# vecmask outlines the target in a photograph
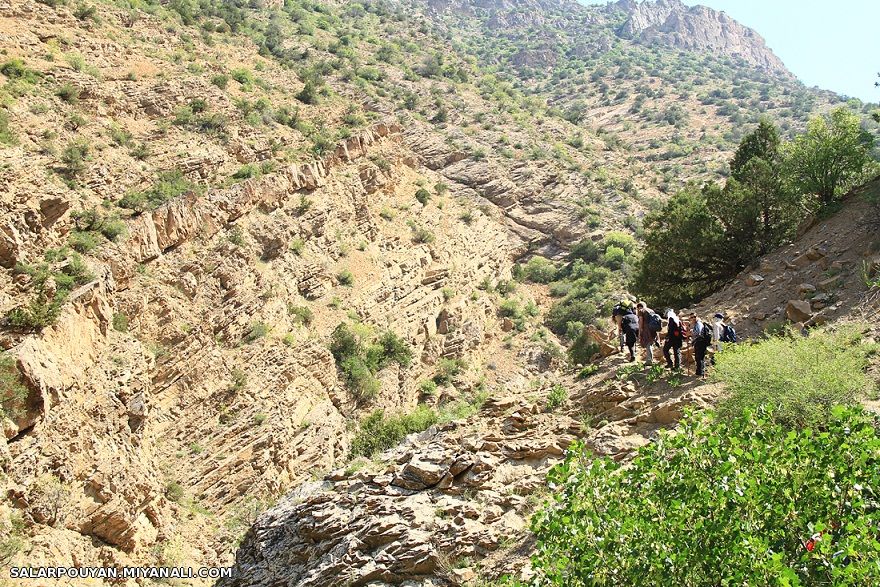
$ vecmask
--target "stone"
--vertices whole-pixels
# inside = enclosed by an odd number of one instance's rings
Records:
[[[826,279],[818,283],[818,288],[824,292],[827,292],[835,290],[842,286],[843,280],[842,276],[838,275]]]
[[[503,317],[501,328],[503,332],[508,332],[512,331],[515,327],[515,323],[512,319],[508,317]]]
[[[750,287],[754,287],[761,284],[764,280],[763,276],[756,274],[749,274],[745,280],[745,284]]]
[[[787,305],[786,310],[786,317],[793,322],[806,322],[812,315],[812,311],[810,303],[808,301],[800,300],[790,300]]]
[[[800,285],[799,284],[798,289],[799,293],[803,296],[811,294],[816,292],[817,288],[813,285],[808,283],[804,283]]]

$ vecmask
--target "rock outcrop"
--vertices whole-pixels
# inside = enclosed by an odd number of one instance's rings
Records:
[[[722,57],[738,58],[751,65],[776,74],[791,76],[784,64],[766,45],[764,39],[753,30],[742,25],[726,14],[704,6],[688,6],[679,0],[649,0],[642,2],[631,0],[622,0],[613,6],[627,12],[629,16],[620,31],[621,36],[648,45],[657,44],[697,52],[706,52]]]

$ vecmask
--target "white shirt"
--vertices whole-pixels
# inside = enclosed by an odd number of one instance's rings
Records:
[[[713,325],[713,343],[715,346],[715,350],[719,352],[722,350],[723,344],[721,340],[723,333],[724,326],[722,319],[716,318]]]

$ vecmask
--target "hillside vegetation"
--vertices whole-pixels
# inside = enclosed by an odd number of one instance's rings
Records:
[[[710,493],[686,451],[700,457],[759,440],[773,458],[736,469],[744,480],[806,463],[790,450],[808,434],[780,435],[781,427],[835,413],[807,460],[821,461],[847,425],[873,443],[866,416],[854,407],[873,380],[875,333],[837,329],[801,341],[794,334],[718,356],[716,383],[620,360],[606,334],[611,306],[630,290],[655,306],[735,297],[763,328],[790,316],[809,329],[875,304],[880,263],[868,234],[855,238],[838,224],[880,204],[850,191],[876,172],[876,107],[801,84],[755,33],[717,12],[671,0],[588,6],[566,0],[0,0],[0,368],[0,493],[0,561],[13,566],[235,566],[229,585],[467,585],[521,573],[532,550],[528,525],[533,513],[547,580],[574,580],[552,565],[576,559],[558,537],[583,531],[584,554],[603,536],[540,507],[547,497],[546,475],[575,441],[619,464],[694,409],[723,400],[714,415],[689,417],[681,434],[647,448],[634,470],[674,478],[652,455],[672,456],[693,475],[669,489]],[[610,461],[596,461],[597,479],[580,453],[563,466],[573,476],[557,507],[582,511],[578,490],[601,489],[618,503],[588,523],[632,523],[634,541],[661,529],[688,546],[684,516],[732,511],[736,486],[701,509],[682,498],[679,520],[659,529],[642,517],[657,487],[637,485]],[[781,547],[762,559],[762,579],[804,558]],[[743,521],[794,537],[751,502],[743,505]],[[656,572],[620,558],[602,568],[645,578]],[[679,579],[699,584],[708,569],[681,559]],[[816,518],[797,523],[834,525],[824,501],[808,497]],[[871,545],[861,527],[832,543],[853,538],[853,560]],[[818,564],[793,571],[803,581],[837,576]],[[809,250],[797,243],[806,215],[823,221],[811,228]],[[758,263],[767,277],[736,283]],[[746,539],[742,526],[714,541]],[[814,355],[826,359],[807,369],[796,366]],[[706,474],[724,474],[727,464],[712,463]],[[843,371],[865,375],[839,386]],[[853,563],[848,567],[871,578],[873,570]],[[777,369],[770,354],[795,363]]]

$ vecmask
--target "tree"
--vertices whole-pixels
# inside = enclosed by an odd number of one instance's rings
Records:
[[[681,306],[706,295],[722,285],[739,271],[738,262],[725,246],[725,228],[710,208],[707,193],[709,189],[701,190],[695,186],[690,186],[671,198],[662,209],[647,216],[644,223],[645,231],[645,252],[635,277],[634,289],[642,295],[652,300],[655,307],[660,305]]]
[[[862,128],[858,116],[844,108],[839,108],[827,116],[819,116],[811,120],[806,134],[798,136],[785,150],[785,171],[792,188],[798,192],[818,197],[820,206],[825,207],[835,202],[862,179],[871,158],[870,152],[874,144],[874,137]]]
[[[730,164],[731,178],[718,198],[710,202],[732,239],[731,246],[742,250],[742,258],[746,262],[767,253],[787,240],[795,230],[802,211],[801,198],[785,184],[782,171],[781,142],[777,128],[770,121],[762,120],[756,129],[743,138]]]

